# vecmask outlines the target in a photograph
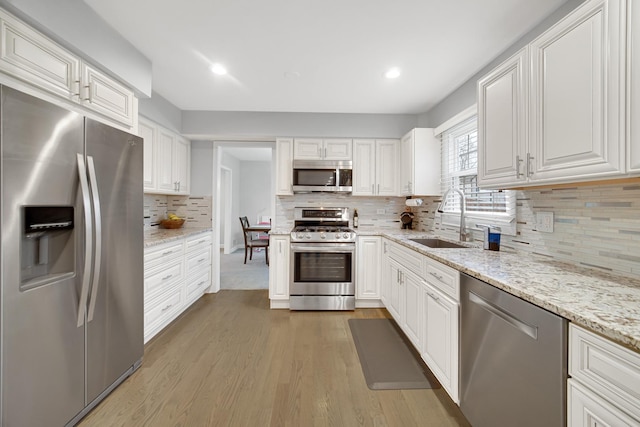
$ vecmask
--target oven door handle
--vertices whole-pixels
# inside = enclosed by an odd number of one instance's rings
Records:
[[[328,252],[335,253],[351,253],[355,252],[355,244],[345,243],[338,243],[334,244],[328,243],[320,243],[318,244],[291,244],[291,250],[294,252],[311,252],[324,253]]]

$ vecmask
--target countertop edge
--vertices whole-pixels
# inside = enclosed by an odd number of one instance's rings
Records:
[[[153,229],[144,231],[144,247],[147,248],[159,245],[173,241],[186,238],[195,235],[208,232],[212,232],[214,228],[208,227],[202,228],[190,228],[168,229]]]

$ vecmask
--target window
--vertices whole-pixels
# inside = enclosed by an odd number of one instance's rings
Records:
[[[472,218],[476,221],[469,221],[468,226],[473,228],[478,221],[500,226],[505,234],[515,234],[515,191],[484,190],[479,188],[477,176],[478,164],[478,143],[477,116],[474,115],[444,131],[441,135],[442,165],[441,190],[443,195],[451,188],[460,189],[465,195],[467,217]],[[456,192],[450,192],[443,205],[443,222],[449,224],[458,224],[460,211],[460,195]]]

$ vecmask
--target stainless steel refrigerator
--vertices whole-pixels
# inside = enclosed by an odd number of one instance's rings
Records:
[[[142,139],[10,88],[0,85],[1,101],[1,265],[1,418],[3,426],[61,426],[75,423],[140,365],[143,354],[143,230]]]

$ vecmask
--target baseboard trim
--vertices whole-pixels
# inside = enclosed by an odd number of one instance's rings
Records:
[[[382,302],[381,300],[356,300],[355,304],[356,308],[384,308],[385,306]]]

